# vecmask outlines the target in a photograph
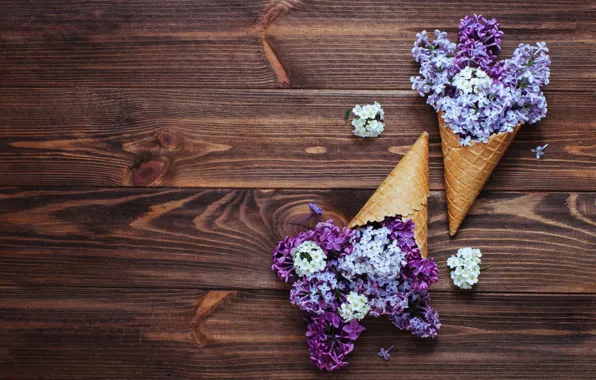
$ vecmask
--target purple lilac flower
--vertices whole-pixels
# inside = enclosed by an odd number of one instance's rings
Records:
[[[358,337],[365,329],[364,327],[360,325],[356,319],[352,319],[354,320],[351,320],[349,324],[348,324],[343,327],[343,331],[348,334],[349,339],[353,340],[355,341]]]
[[[395,314],[391,316],[394,325],[400,329],[407,331],[421,338],[435,338],[441,325],[439,320],[438,313],[429,305],[430,297],[426,290],[422,291],[413,289],[407,280],[403,286],[403,290],[407,296],[408,300],[408,307],[402,314]]]
[[[412,253],[419,252],[419,248],[416,243],[414,237],[415,223],[409,218],[403,221],[401,217],[389,217],[383,221],[382,225],[390,229],[391,231],[391,239],[397,239],[399,245],[403,253],[404,252]]]
[[[313,241],[319,245],[327,254],[329,267],[334,265],[334,259],[351,251],[350,239],[353,233],[352,231],[346,228],[341,229],[335,225],[331,219],[326,222],[321,222],[317,224],[315,229],[300,233],[297,237],[292,237],[288,236],[283,240],[279,242],[273,252],[273,259],[272,270],[278,274],[278,277],[286,282],[293,282],[297,277],[294,267],[292,252],[296,247],[305,241]]]
[[[488,20],[481,15],[465,16],[459,26],[459,42],[456,46],[448,40],[445,32],[435,31],[435,41],[429,41],[426,31],[417,34],[412,53],[415,60],[420,63],[420,75],[411,78],[412,88],[427,98],[427,102],[438,112],[440,111],[445,122],[459,137],[461,146],[470,146],[473,141],[486,143],[491,135],[506,132],[512,132],[515,126],[525,123],[533,124],[546,116],[547,106],[541,87],[548,84],[550,73],[550,59],[545,42],[540,42],[533,46],[521,43],[509,60],[496,61],[496,54],[499,50],[503,34],[499,29],[500,25],[496,19]],[[489,77],[491,81],[482,81],[482,85],[475,84],[464,91],[456,85],[459,73],[470,68],[479,76]],[[475,75],[466,80],[477,80]]]
[[[466,16],[464,19],[460,20],[460,24],[458,28],[459,32],[459,38],[460,42],[464,42],[468,40],[474,40],[483,43],[487,48],[500,50],[501,38],[503,36],[503,32],[499,31],[500,24],[496,19],[488,20],[481,15],[474,14],[473,16]]]
[[[456,58],[451,71],[455,74],[465,67],[469,66],[482,68],[488,74],[495,77],[499,75],[500,71],[500,67],[493,65],[496,58],[496,52],[501,50],[500,44],[503,32],[499,31],[500,24],[496,19],[488,20],[481,15],[474,14],[473,16],[467,16],[461,20],[459,27],[459,43],[456,48]]]
[[[317,205],[313,202],[312,202],[308,204],[311,211],[310,215],[306,218],[309,219],[316,215],[322,215],[323,211],[321,208],[317,207]]]
[[[379,356],[384,358],[385,361],[388,361],[391,356],[390,353],[390,351],[395,347],[392,345],[386,350],[383,348],[382,347],[378,353]]]
[[[428,289],[429,286],[438,281],[438,268],[433,259],[419,258],[410,260],[406,268],[409,272],[408,274],[413,281],[413,287],[417,289],[424,290]]]
[[[417,39],[412,50],[415,61],[420,63],[420,76],[415,77],[411,77],[412,84],[413,89],[418,91],[421,96],[427,96],[427,103],[436,108],[436,104],[439,99],[445,96],[449,96],[452,91],[451,81],[454,75],[448,69],[453,66],[456,45],[447,39],[447,34],[438,30],[434,32],[435,40],[431,43],[425,30],[416,35]]]
[[[324,271],[307,277],[301,278],[295,281],[290,292],[290,300],[292,304],[296,305],[301,309],[307,312],[319,315],[329,312],[336,312],[343,299],[336,296],[347,289],[345,282],[338,278],[335,272],[329,271]]]
[[[328,220],[327,222],[322,222],[318,223],[315,230],[314,239],[324,250],[331,251],[336,255],[348,254],[351,248],[350,243],[350,239],[353,234],[353,232],[347,228],[340,229],[339,227],[335,226],[332,220]]]
[[[309,319],[306,335],[308,338],[308,345],[310,354],[311,362],[322,370],[335,371],[349,364],[343,359],[354,349],[354,342],[363,330],[365,329],[354,320],[347,325],[343,323],[339,317],[335,318],[333,316],[321,315],[313,315]]]
[[[536,153],[536,158],[539,159],[544,155],[544,151],[548,146],[548,144],[543,145],[545,146],[538,146],[535,148],[531,149],[532,152]]]
[[[353,287],[358,293],[366,295],[369,298],[370,308],[369,314],[374,317],[379,317],[382,315],[391,315],[401,313],[408,305],[406,296],[400,291],[399,287],[402,282],[398,279],[381,279],[377,280],[367,279],[359,279],[353,282]]]
[[[391,230],[385,227],[376,228],[372,224],[356,230],[351,243],[353,248],[351,253],[343,256],[339,259],[339,267],[343,276],[352,281],[354,281],[360,278],[367,279],[387,279],[396,278],[405,264],[405,253],[401,248],[399,243],[396,239],[391,239]]]
[[[297,277],[294,269],[294,265],[292,255],[292,250],[305,241],[312,240],[316,232],[311,230],[306,232],[302,232],[296,237],[292,237],[288,236],[283,240],[279,242],[273,252],[273,261],[272,270],[276,272],[279,278],[287,282],[294,281]]]
[[[377,223],[353,231],[335,226],[331,220],[317,224],[314,230],[300,233],[296,238],[287,237],[279,243],[273,253],[273,268],[283,280],[293,282],[290,297],[291,302],[307,313],[308,326],[306,334],[312,363],[320,369],[332,371],[347,365],[345,358],[354,349],[354,342],[364,330],[357,319],[343,320],[340,311],[348,294],[355,292],[367,301],[367,313],[375,318],[385,314],[399,328],[423,338],[435,338],[440,325],[436,311],[429,306],[428,287],[438,279],[438,269],[434,261],[422,258],[414,237],[415,225],[410,219],[404,220],[399,216],[386,218],[382,223]],[[305,241],[315,242],[326,254],[326,265],[324,270],[307,274],[299,278],[293,265],[292,252]],[[386,359],[390,358],[389,349],[379,353]]]

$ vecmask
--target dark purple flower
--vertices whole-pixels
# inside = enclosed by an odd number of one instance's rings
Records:
[[[356,340],[359,336],[361,332],[365,330],[365,328],[359,324],[357,320],[356,319],[352,319],[349,324],[343,327],[343,331],[347,333],[349,338],[352,340]]]
[[[430,300],[430,296],[426,290],[417,289],[411,288],[411,283],[408,279],[402,288],[406,295],[408,300],[408,306],[403,313],[391,315],[391,319],[394,325],[400,329],[408,331],[414,335],[423,338],[435,338],[441,326],[438,314],[429,304]]]
[[[411,272],[413,278],[417,281],[414,281],[414,287],[418,289],[425,290],[432,284],[438,281],[438,277],[439,273],[438,267],[433,259],[428,259],[423,258],[419,259],[411,260],[408,264],[408,268]]]
[[[383,226],[391,230],[391,239],[397,239],[400,247],[402,251],[411,253],[416,252],[420,252],[414,237],[415,223],[409,218],[404,221],[400,216],[386,218],[383,223]]]
[[[387,361],[391,357],[390,352],[394,347],[392,344],[386,351],[384,348],[381,348],[379,352],[378,353],[379,356],[384,358]]]
[[[354,349],[354,339],[351,339],[348,333],[344,331],[345,324],[340,319],[340,323],[338,327],[328,320],[333,318],[329,318],[325,315],[318,316],[314,315],[309,318],[306,336],[308,337],[308,345],[310,354],[311,362],[322,370],[335,371],[349,364],[344,359]]]
[[[341,319],[339,315],[337,313],[333,312],[328,312],[325,314],[325,318],[327,322],[331,323],[332,326],[336,328],[338,328],[339,327],[341,323]]]
[[[273,251],[272,258],[273,263],[272,266],[272,270],[276,272],[279,278],[287,282],[294,281],[297,277],[294,268],[293,258],[291,252],[295,248],[306,240],[311,240],[315,234],[314,230],[313,231],[302,232],[296,237],[292,237],[288,236],[283,240],[279,242]]]
[[[347,252],[351,249],[350,244],[350,238],[353,234],[353,232],[346,228],[341,229],[335,225],[331,219],[326,222],[322,222],[318,223],[315,229],[315,236],[319,245],[325,249],[326,251],[332,251],[338,256]],[[329,257],[334,258],[331,252],[327,252]]]
[[[457,46],[454,64],[449,71],[454,75],[466,66],[479,67],[496,79],[501,71],[500,64],[493,68],[494,62],[497,57],[495,53],[501,49],[500,45],[503,32],[499,31],[500,24],[496,19],[488,20],[481,15],[467,16],[461,20],[459,27],[459,38],[460,42]]]
[[[410,248],[414,247],[416,244],[412,233],[412,236],[407,236],[405,233],[404,236],[401,236],[398,238],[398,242],[400,246],[406,246]]]
[[[313,202],[309,203],[309,205],[311,212],[311,214],[306,218],[309,219],[316,215],[322,215],[323,211],[321,208],[317,207],[317,205]]]
[[[481,43],[488,48],[493,48],[497,50],[500,50],[501,39],[504,33],[499,30],[500,24],[496,19],[488,20],[481,15],[474,14],[473,16],[466,16],[464,19],[460,20],[459,31],[459,37],[460,43],[468,41],[476,41]]]

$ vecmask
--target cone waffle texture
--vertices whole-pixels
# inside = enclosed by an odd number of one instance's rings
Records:
[[[453,236],[469,211],[486,182],[520,129],[521,124],[516,126],[513,132],[506,132],[492,135],[486,144],[479,142],[473,142],[471,146],[460,146],[458,137],[450,128],[445,126],[440,112],[438,116],[444,162],[444,173],[449,220],[449,233]]]
[[[429,166],[428,162],[429,140],[428,132],[424,132],[406,154],[399,163],[382,183],[356,216],[349,224],[350,229],[374,222],[381,222],[387,217],[401,215],[404,220],[411,218],[415,225],[415,239],[423,257],[427,257],[427,227],[429,187]]]

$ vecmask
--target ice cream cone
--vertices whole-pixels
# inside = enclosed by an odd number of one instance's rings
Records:
[[[348,227],[353,228],[373,222],[381,222],[387,217],[401,215],[403,220],[410,218],[415,224],[415,239],[423,257],[427,257],[427,227],[429,187],[429,175],[428,171],[429,165],[428,155],[429,147],[429,138],[428,133],[424,132],[370,198],[350,223]]]
[[[506,132],[493,135],[489,138],[488,143],[472,142],[471,146],[460,146],[458,137],[450,128],[446,127],[440,112],[438,116],[444,162],[446,195],[447,199],[449,222],[449,232],[451,236],[455,234],[486,182],[520,129],[521,124],[516,126],[512,132]]]

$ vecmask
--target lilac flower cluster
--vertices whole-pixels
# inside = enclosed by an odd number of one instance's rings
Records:
[[[294,266],[294,260],[291,253],[301,244],[306,241],[313,241],[326,252],[328,260],[328,266],[342,254],[346,254],[351,252],[350,239],[354,232],[346,228],[341,229],[334,225],[333,221],[330,220],[324,223],[318,223],[315,229],[304,232],[295,237],[288,236],[278,243],[273,253],[273,264],[272,269],[278,274],[279,278],[287,282],[293,282],[298,278]]]
[[[438,280],[438,269],[434,261],[422,258],[414,237],[415,224],[409,219],[403,222],[401,217],[397,216],[354,230],[336,227],[332,221],[318,223],[314,229],[280,241],[274,250],[272,270],[285,282],[292,282],[289,301],[304,311],[307,319],[307,336],[311,362],[320,369],[334,371],[347,365],[345,358],[354,348],[354,342],[365,329],[359,322],[366,314],[375,317],[386,315],[396,327],[423,338],[435,338],[440,325],[436,311],[429,306],[428,287]],[[325,253],[325,267],[313,273],[296,270],[295,262],[304,265],[305,256],[303,247],[315,243]],[[293,256],[294,252],[301,256],[298,262]]]
[[[496,19],[488,20],[481,15],[465,16],[459,26],[459,41],[457,45],[449,41],[446,33],[436,30],[432,43],[425,31],[417,34],[412,53],[415,60],[420,63],[420,75],[411,78],[413,89],[418,91],[421,96],[427,96],[427,101],[437,112],[441,112],[446,124],[459,136],[461,145],[471,145],[471,141],[487,142],[491,135],[503,132],[511,132],[517,124],[534,123],[546,116],[547,106],[541,87],[549,83],[550,59],[545,42],[539,42],[534,46],[520,44],[510,59],[497,61],[497,54],[501,49],[500,45],[503,32],[499,30],[500,24]]]

